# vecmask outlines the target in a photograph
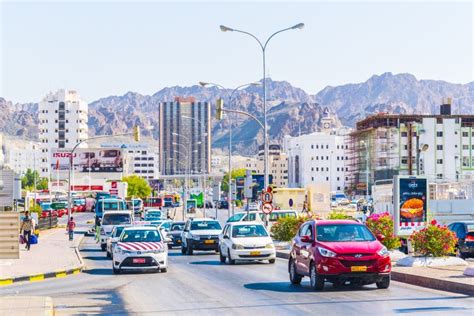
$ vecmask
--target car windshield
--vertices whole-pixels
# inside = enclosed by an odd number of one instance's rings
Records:
[[[467,226],[467,230],[469,233],[474,232],[474,224],[468,224]]]
[[[221,230],[221,226],[220,226],[219,222],[215,221],[193,221],[191,225],[191,230]]]
[[[317,225],[317,240],[325,242],[342,242],[365,241],[373,241],[376,239],[367,227],[363,225],[353,224],[331,224],[329,225]]]
[[[126,210],[126,206],[124,202],[122,201],[107,201],[109,202],[103,201],[99,201],[99,210]]]
[[[159,232],[155,229],[146,230],[142,229],[144,230],[125,230],[121,238],[122,243],[123,242],[159,242],[161,241],[161,237]]]
[[[124,229],[126,227],[122,226],[116,226],[114,230],[113,237],[116,237],[120,236],[120,235]]]
[[[176,223],[172,224],[172,225],[170,230],[173,231],[183,231],[184,229],[184,224],[180,223]]]
[[[262,225],[253,224],[251,225],[242,225],[234,226],[232,229],[232,237],[236,238],[257,237],[267,237],[268,235],[265,229]]]
[[[102,222],[102,225],[112,225],[127,224],[131,223],[131,216],[128,214],[106,214],[108,213],[104,214]]]
[[[241,220],[245,215],[247,213],[239,213],[237,214],[236,214],[228,219],[227,222],[236,222],[241,221]]]

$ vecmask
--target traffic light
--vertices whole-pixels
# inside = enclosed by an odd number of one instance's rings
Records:
[[[222,115],[224,102],[222,98],[220,98],[216,100],[216,118],[217,120],[221,120],[222,119]]]
[[[138,126],[134,126],[133,135],[135,141],[138,142],[140,141],[140,127]]]

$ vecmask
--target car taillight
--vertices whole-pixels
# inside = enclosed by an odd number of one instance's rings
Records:
[[[465,241],[474,242],[474,235],[466,235],[465,240]]]

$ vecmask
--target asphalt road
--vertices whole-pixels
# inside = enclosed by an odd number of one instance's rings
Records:
[[[274,265],[263,263],[243,263],[232,266],[220,264],[216,254],[197,251],[195,256],[182,256],[178,249],[170,251],[169,269],[167,273],[133,273],[113,275],[111,269],[111,261],[106,258],[92,238],[86,237],[82,243],[81,252],[88,269],[80,274],[60,279],[51,279],[36,283],[26,283],[0,288],[0,295],[44,295],[53,297],[56,308],[56,314],[90,314],[94,313],[113,315],[133,314],[214,315],[230,314],[245,315],[261,313],[280,315],[385,315],[398,314],[445,315],[449,313],[456,315],[474,315],[474,299],[461,295],[418,287],[395,282],[386,290],[378,290],[374,285],[357,288],[348,287],[337,291],[328,283],[324,292],[315,292],[309,289],[307,279],[299,286],[291,286],[288,281],[287,261],[279,258]],[[81,221],[87,216],[80,216]]]

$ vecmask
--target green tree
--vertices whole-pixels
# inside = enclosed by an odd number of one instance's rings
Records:
[[[136,175],[132,175],[130,176],[124,177],[123,176],[122,181],[128,183],[128,188],[127,193],[128,197],[134,197],[145,198],[149,196],[150,196],[152,190],[147,181],[143,178]]]
[[[21,179],[22,190],[23,189],[33,191],[35,187],[35,179],[36,181],[36,188],[39,190],[44,190],[48,189],[48,179],[46,178],[41,178],[40,179],[39,174],[36,170],[34,171],[31,169],[27,169],[26,173],[25,174]]]
[[[234,180],[238,177],[245,177],[246,173],[246,169],[245,168],[241,168],[239,169],[233,169],[232,172],[232,179],[234,179]],[[227,192],[228,190],[228,182],[229,176],[228,171],[224,176],[221,185],[221,190]]]

